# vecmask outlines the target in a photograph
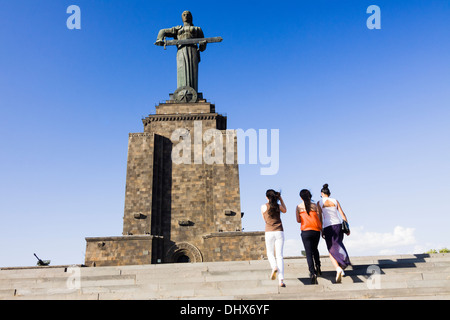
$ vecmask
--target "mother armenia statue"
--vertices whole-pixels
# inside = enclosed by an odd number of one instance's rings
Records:
[[[207,43],[223,41],[221,37],[209,38],[205,38],[202,29],[193,25],[193,21],[192,14],[188,11],[184,11],[182,14],[183,25],[161,30],[159,31],[155,45],[163,46],[172,45],[176,45],[178,49],[176,57],[177,63],[177,89],[184,88],[190,89],[191,87],[197,94],[198,88],[198,64],[200,61],[200,52],[203,52],[206,48]],[[175,40],[166,40],[165,37],[171,37]]]

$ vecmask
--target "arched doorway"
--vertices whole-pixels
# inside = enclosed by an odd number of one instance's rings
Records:
[[[183,243],[178,243],[173,245],[167,252],[166,257],[166,261],[170,263],[189,263],[202,262],[203,260],[200,250],[195,246],[191,244],[186,242],[181,242]]]

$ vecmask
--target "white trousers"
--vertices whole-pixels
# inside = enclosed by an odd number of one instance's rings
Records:
[[[269,232],[265,232],[265,239],[267,255],[272,270],[278,269],[278,279],[283,281],[284,277],[284,264],[283,257],[284,235],[284,231],[271,231]]]

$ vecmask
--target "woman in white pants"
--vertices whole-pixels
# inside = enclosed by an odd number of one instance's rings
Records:
[[[285,287],[284,281],[284,265],[283,256],[284,234],[281,218],[281,212],[286,213],[286,207],[280,193],[270,189],[266,191],[266,196],[268,203],[262,205],[261,210],[265,223],[265,239],[267,256],[272,269],[271,279],[275,280],[278,273],[279,284],[281,287]],[[279,199],[280,204],[277,203]]]

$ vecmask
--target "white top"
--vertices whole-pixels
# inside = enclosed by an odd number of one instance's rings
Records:
[[[319,204],[322,210],[323,222],[323,228],[325,228],[332,225],[341,224],[341,222],[337,206],[337,200],[329,197],[327,197],[320,200],[319,199]],[[324,207],[324,202],[328,202],[326,201],[330,201],[335,205],[330,207],[331,206]]]

